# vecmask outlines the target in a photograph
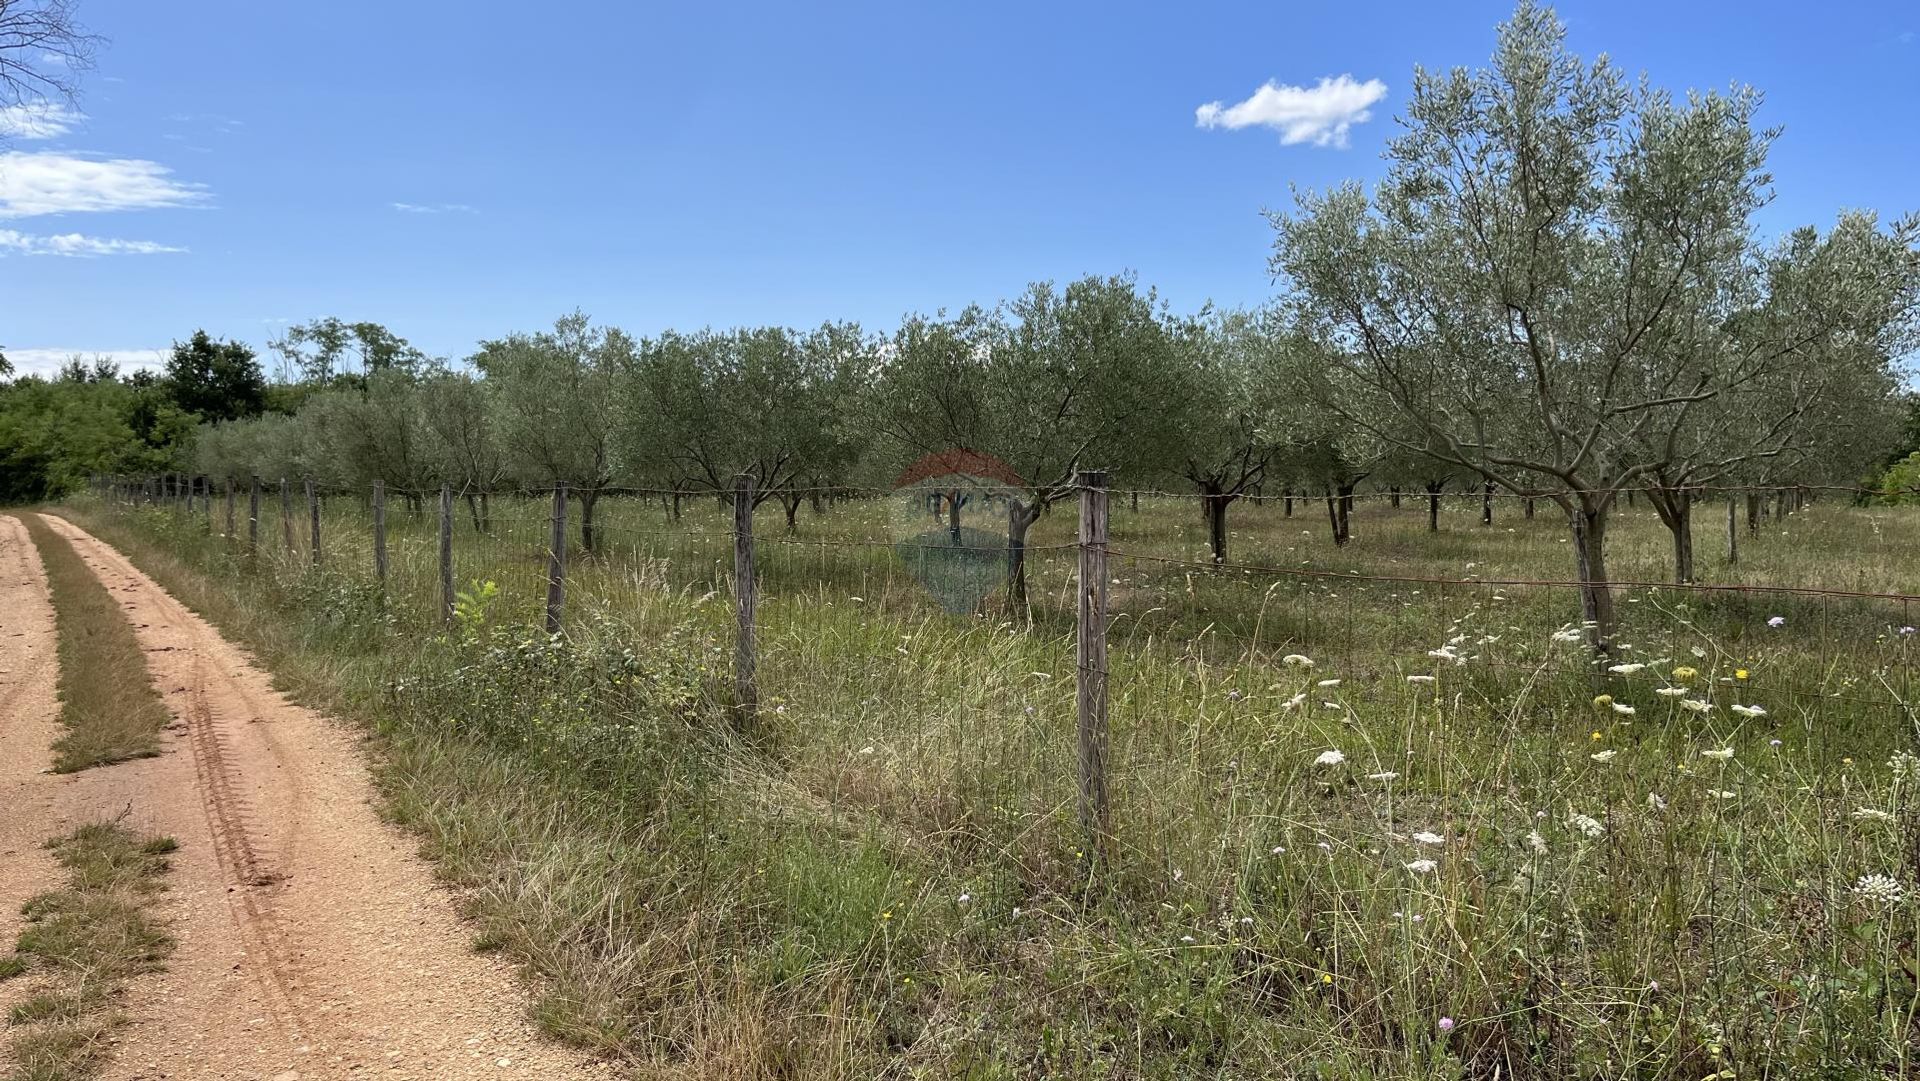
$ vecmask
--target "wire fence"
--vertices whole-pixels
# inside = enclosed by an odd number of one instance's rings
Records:
[[[1614,692],[1635,713],[1738,706],[1821,738],[1823,713],[1841,705],[1895,734],[1911,728],[1916,594],[1828,584],[1670,583],[1629,576],[1611,583],[1616,622],[1606,656],[1581,648],[1579,581],[1477,574],[1470,560],[1455,575],[1280,564],[1292,524],[1280,498],[1249,504],[1248,559],[1214,560],[1196,533],[1191,497],[1080,485],[1067,502],[1112,507],[1111,535],[1094,538],[1068,513],[1047,515],[1021,547],[1023,598],[1010,601],[1008,538],[971,525],[947,532],[937,504],[922,493],[836,487],[781,493],[772,509],[765,494],[615,487],[584,495],[562,487],[491,492],[325,488],[307,482],[155,478],[101,485],[115,506],[155,505],[198,525],[209,540],[260,569],[321,567],[372,588],[396,627],[429,634],[466,605],[507,621],[543,621],[554,632],[637,608],[644,596],[680,597],[701,616],[736,669],[768,650],[777,660],[734,682],[737,699],[780,703],[798,692],[774,681],[813,682],[832,659],[811,654],[812,644],[847,635],[849,622],[909,638],[932,620],[1021,627],[1040,642],[1102,638],[1121,657],[1187,660],[1243,672],[1251,688],[1301,656],[1348,678],[1469,683],[1489,699],[1523,686]],[[1358,708],[1291,689],[1278,702],[1283,708]],[[1094,548],[1104,586],[1097,607],[1079,603]],[[1765,489],[1783,523],[1808,489]],[[1078,726],[1104,729],[1104,719],[1086,717],[1085,672],[1059,671],[1081,683]],[[803,530],[779,521],[802,497],[813,505]],[[1642,693],[1653,676],[1666,685],[1658,697]],[[1455,510],[1478,514],[1480,491]],[[738,617],[758,604],[762,619]]]

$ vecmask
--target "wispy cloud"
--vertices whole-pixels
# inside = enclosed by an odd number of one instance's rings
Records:
[[[175,181],[168,166],[142,159],[95,159],[54,152],[12,152],[0,153],[0,220],[72,212],[94,212],[202,205],[208,197],[203,185]]]
[[[1916,39],[1916,33],[1911,30],[1898,33],[1895,37],[1895,41],[1899,44],[1906,45],[1913,44]]]
[[[28,140],[49,139],[65,134],[79,122],[85,119],[84,115],[59,102],[35,101],[0,106],[0,137]]]
[[[1332,78],[1322,78],[1312,89],[1269,81],[1245,100],[1229,106],[1215,100],[1195,109],[1197,127],[1236,129],[1259,125],[1280,131],[1282,144],[1292,145],[1310,141],[1315,146],[1346,147],[1351,126],[1369,120],[1371,107],[1386,97],[1387,85],[1375,78],[1360,83],[1347,74]]]
[[[53,376],[71,360],[77,358],[89,365],[97,358],[105,358],[117,364],[123,374],[137,370],[160,370],[169,356],[169,350],[152,349],[6,348],[3,353],[14,367],[16,376],[26,375]]]
[[[9,229],[0,229],[0,257],[9,254],[44,255],[87,258],[110,255],[179,253],[186,252],[186,248],[166,245],[154,242],[95,237],[76,233],[48,235],[33,235]]]
[[[471,214],[479,213],[474,207],[464,204],[445,203],[437,204],[417,204],[402,202],[391,202],[391,209],[407,213],[428,214],[458,213]]]

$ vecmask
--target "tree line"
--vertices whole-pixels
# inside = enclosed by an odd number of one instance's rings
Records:
[[[779,500],[791,525],[807,494],[842,486],[880,486],[916,456],[958,448],[994,455],[1024,479],[1006,522],[1016,599],[1027,528],[1071,489],[1076,468],[1105,467],[1125,487],[1179,487],[1196,495],[1215,560],[1227,559],[1229,508],[1252,493],[1316,493],[1338,544],[1362,484],[1426,493],[1431,516],[1443,490],[1501,491],[1554,506],[1566,519],[1594,646],[1605,650],[1612,618],[1605,545],[1608,517],[1621,500],[1643,492],[1673,535],[1675,579],[1694,579],[1690,518],[1703,488],[1857,483],[1914,449],[1904,365],[1920,341],[1920,216],[1885,222],[1865,211],[1763,241],[1754,218],[1772,197],[1765,156],[1777,133],[1757,126],[1758,94],[1748,89],[1676,97],[1570,53],[1553,12],[1526,2],[1500,30],[1492,63],[1478,70],[1419,71],[1381,182],[1306,193],[1271,217],[1277,297],[1259,310],[1176,312],[1128,274],[1033,285],[1009,301],[909,316],[886,335],[849,323],[630,334],[571,313],[548,329],[487,340],[461,365],[430,359],[378,324],[319,320],[275,341],[282,377],[270,385],[198,335],[162,376],[112,392],[148,408],[139,423],[123,418],[127,464],[226,475],[301,476],[419,493],[447,481],[469,497],[475,527],[484,528],[487,492],[565,482],[578,498],[581,545],[596,548],[595,502],[616,485],[720,493],[742,471],[756,477],[756,500]],[[80,457],[49,478],[49,488],[71,483]],[[23,379],[6,397],[52,393]]]

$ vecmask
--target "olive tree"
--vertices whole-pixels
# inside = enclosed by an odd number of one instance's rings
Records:
[[[1185,410],[1178,349],[1163,305],[1151,291],[1141,292],[1130,276],[1084,278],[1059,289],[1050,283],[1033,284],[1019,299],[990,310],[972,306],[956,316],[912,317],[897,331],[869,413],[875,433],[897,461],[958,450],[994,456],[1022,479],[1023,494],[1010,501],[1008,525],[1009,598],[1018,606],[1026,600],[1025,555],[1027,530],[1050,505],[1072,492],[1077,469],[1103,467],[1135,479],[1157,473],[1172,454],[1176,420]]]
[[[829,478],[838,483],[859,453],[851,412],[873,348],[855,324],[828,324],[804,334],[777,327],[664,334],[639,349],[628,391],[632,405],[621,437],[636,468],[651,476],[718,494],[732,489],[737,474],[754,476],[754,506],[775,498],[782,503],[790,531],[807,490]]]
[[[1527,2],[1501,28],[1490,68],[1417,73],[1402,132],[1389,146],[1387,175],[1370,196],[1355,184],[1303,195],[1293,213],[1275,213],[1274,265],[1301,320],[1326,344],[1337,373],[1330,403],[1353,426],[1433,455],[1511,491],[1551,499],[1567,516],[1592,645],[1606,651],[1613,620],[1604,546],[1608,514],[1621,493],[1646,486],[1698,422],[1703,406],[1806,361],[1777,334],[1740,328],[1756,256],[1751,217],[1769,196],[1764,160],[1772,134],[1753,125],[1759,97],[1749,90],[1675,98],[1646,84],[1629,85],[1604,58],[1588,65],[1565,49],[1563,27],[1551,11]],[[1891,285],[1909,239],[1898,229],[1862,246],[1859,271],[1831,295],[1844,305],[1857,288]],[[1723,334],[1728,347],[1694,348]]]
[[[617,476],[616,444],[621,423],[621,385],[636,353],[633,340],[617,329],[593,327],[587,315],[577,312],[557,320],[552,331],[512,335],[482,344],[472,361],[490,386],[499,443],[507,448],[509,473],[521,482],[538,485],[566,483],[578,497],[581,545],[589,552],[595,551],[594,513],[599,497]]]

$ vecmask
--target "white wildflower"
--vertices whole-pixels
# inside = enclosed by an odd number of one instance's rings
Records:
[[[1736,798],[1737,792],[1730,790],[1723,790],[1709,789],[1708,794],[1718,799],[1725,800],[1730,800]]]
[[[1904,899],[1905,892],[1900,883],[1889,876],[1882,874],[1868,874],[1858,878],[1851,891],[1857,897],[1870,903],[1888,907],[1896,906]]]
[[[1552,633],[1550,637],[1552,641],[1562,643],[1580,642],[1584,636],[1584,632],[1578,628],[1568,627]]]
[[[1715,708],[1710,701],[1699,699],[1686,699],[1680,702],[1681,707],[1697,713],[1709,713]]]
[[[1735,704],[1730,707],[1733,712],[1749,718],[1756,718],[1767,715],[1767,711],[1763,707],[1756,705],[1749,705]]]
[[[1426,874],[1437,870],[1438,864],[1434,859],[1423,858],[1409,862],[1404,865],[1406,869],[1417,874]]]
[[[1891,822],[1895,820],[1895,815],[1880,809],[1867,807],[1860,807],[1852,812],[1852,818],[1863,820],[1881,822]]]
[[[1681,687],[1663,687],[1655,689],[1654,693],[1664,697],[1673,698],[1682,697],[1689,693],[1687,688]]]
[[[1306,692],[1301,692],[1288,699],[1283,705],[1283,710],[1292,710],[1297,708],[1303,704],[1307,697]]]
[[[1444,836],[1428,831],[1422,831],[1412,834],[1412,840],[1418,843],[1432,845],[1443,844],[1445,840]]]
[[[1314,662],[1307,656],[1298,653],[1285,655],[1282,659],[1282,663],[1287,666],[1309,668],[1314,667]]]
[[[1619,751],[1610,749],[1594,753],[1589,756],[1591,760],[1601,763],[1605,763],[1610,761],[1617,756]]]
[[[1647,804],[1650,811],[1658,812],[1666,810],[1668,805],[1666,799],[1659,794],[1649,792],[1647,799]]]
[[[1369,774],[1369,779],[1384,782],[1389,782],[1398,779],[1400,775],[1398,772],[1388,771]]]
[[[1889,758],[1889,767],[1892,772],[1893,779],[1896,784],[1920,780],[1920,757],[1908,751],[1897,751]]]
[[[1345,754],[1337,749],[1330,749],[1319,754],[1313,764],[1323,766],[1336,766],[1342,764],[1346,759]]]
[[[1730,760],[1734,755],[1734,750],[1731,746],[1723,748],[1704,750],[1700,752],[1701,757],[1722,761]]]
[[[1317,682],[1316,686],[1322,688],[1331,688],[1339,686],[1342,682],[1340,678],[1324,679]]]
[[[1618,714],[1631,716],[1636,713],[1635,707],[1624,703],[1616,702],[1612,702],[1611,707],[1612,711]]]
[[[1634,662],[1636,663],[1625,663],[1609,666],[1608,671],[1620,675],[1633,675],[1647,668],[1647,664]]]
[[[1436,682],[1436,677],[1431,675],[1410,675],[1406,677],[1407,682],[1415,684],[1431,684]]]
[[[1537,829],[1530,831],[1526,839],[1528,844],[1534,852],[1541,854],[1547,853],[1548,847],[1546,840]]]
[[[1772,628],[1779,628],[1785,625],[1786,621],[1784,617],[1776,615],[1767,620],[1767,625]]]
[[[1708,655],[1708,651],[1702,647],[1696,645],[1690,648],[1689,652],[1697,659],[1705,659]]]
[[[1570,816],[1567,825],[1590,838],[1597,838],[1605,833],[1605,827],[1599,820],[1584,814],[1575,813]]]

